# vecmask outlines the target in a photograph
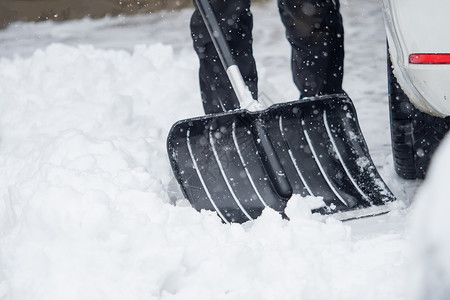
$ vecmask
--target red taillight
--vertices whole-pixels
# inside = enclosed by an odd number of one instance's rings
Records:
[[[412,64],[450,64],[450,53],[441,54],[435,53],[431,53],[429,54],[411,54],[409,57],[409,63]]]

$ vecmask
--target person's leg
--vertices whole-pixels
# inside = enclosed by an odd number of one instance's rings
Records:
[[[339,10],[339,0],[278,0],[278,4],[281,18],[286,30],[286,36],[292,47],[292,70],[295,83],[300,92],[301,98],[319,95],[338,93],[343,92],[342,87],[343,71],[344,49],[343,43],[344,39],[342,20]]]
[[[202,101],[204,109],[206,113],[216,113],[235,109],[239,107],[239,103],[224,70],[202,18],[198,10],[196,9],[191,19],[191,32],[195,50],[198,55],[200,62],[200,66],[199,75]],[[257,75],[255,63],[252,52],[252,27],[253,23],[250,11],[250,0],[209,0],[212,6],[218,20],[220,26],[228,42],[234,59],[239,68],[246,83],[256,100],[257,97]]]

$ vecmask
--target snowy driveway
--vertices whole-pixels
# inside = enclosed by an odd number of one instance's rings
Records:
[[[169,204],[169,183],[172,177],[165,150],[165,140],[170,127],[176,120],[202,114],[197,81],[197,59],[191,47],[188,26],[191,9],[178,12],[62,23],[14,24],[0,34],[0,299],[373,299],[407,299],[409,247],[406,229],[407,215],[401,204],[391,215],[342,224],[332,218],[323,223],[310,217],[301,202],[290,205],[291,222],[284,221],[275,213],[268,211],[253,223],[229,226],[221,224],[219,218],[207,213],[200,214],[187,207],[174,207]],[[380,3],[374,0],[346,0],[341,3],[346,32],[346,54],[344,88],[353,99],[373,158],[381,174],[402,203],[408,204],[418,183],[405,183],[394,174],[390,149],[387,99],[385,38]],[[255,52],[262,90],[278,101],[296,99],[297,93],[291,80],[289,50],[274,2],[255,6]]]

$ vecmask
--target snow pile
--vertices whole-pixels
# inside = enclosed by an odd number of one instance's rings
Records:
[[[175,207],[169,204],[168,187],[172,176],[165,150],[165,139],[171,124],[180,118],[200,114],[194,56],[175,57],[171,45],[137,46],[133,52],[102,50],[89,46],[74,47],[57,44],[37,51],[29,58],[0,59],[0,270],[0,299],[343,299],[404,299],[405,283],[406,244],[402,234],[380,234],[355,238],[349,226],[331,218],[324,222],[317,221],[310,215],[304,199],[299,198],[291,200],[287,212],[292,221],[283,220],[275,211],[266,210],[261,218],[243,225],[224,225],[216,215],[207,212],[199,213],[188,207]]]
[[[450,224],[448,213],[450,210],[450,187],[448,183],[450,164],[450,138],[448,135],[439,147],[434,156],[426,179],[424,183],[421,187],[416,197],[414,207],[414,224],[416,259],[417,263],[415,264],[416,280],[413,285],[415,287],[414,292],[416,299],[439,300],[448,299],[450,292],[450,237],[448,230]]]

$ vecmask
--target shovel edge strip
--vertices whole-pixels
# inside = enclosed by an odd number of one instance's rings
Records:
[[[386,214],[395,209],[394,202],[389,202],[391,203],[386,203],[382,205],[375,205],[363,208],[354,209],[354,210],[336,212],[328,217],[333,217],[340,221],[344,222],[354,220]],[[326,217],[328,215],[321,215],[322,217]]]

